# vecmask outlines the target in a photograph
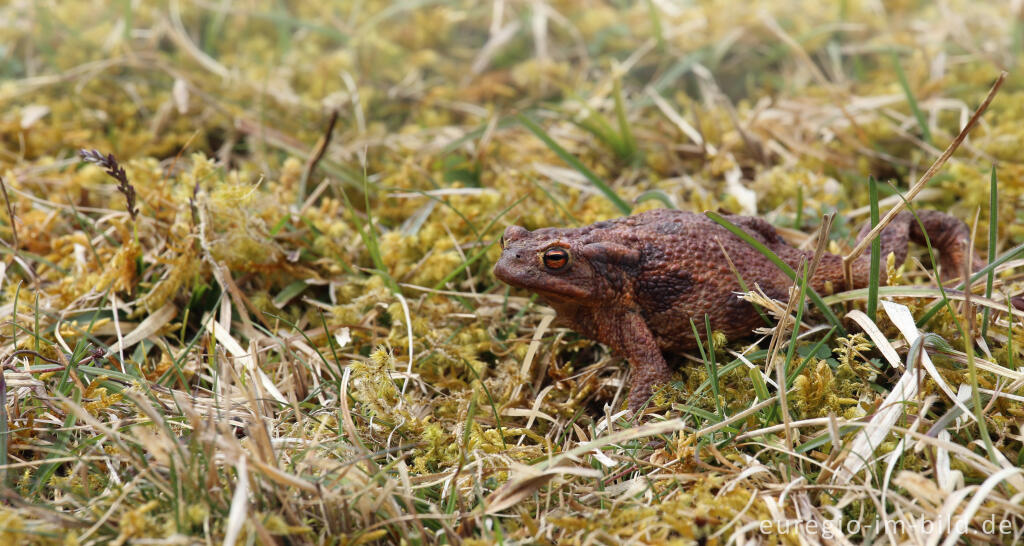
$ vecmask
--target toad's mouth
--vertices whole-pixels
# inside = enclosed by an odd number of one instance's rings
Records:
[[[558,302],[567,301],[577,301],[587,298],[588,292],[584,288],[568,279],[559,277],[532,269],[526,269],[519,267],[511,260],[507,260],[502,257],[496,264],[493,271],[495,276],[500,280],[512,286],[529,290],[537,293],[544,299]]]

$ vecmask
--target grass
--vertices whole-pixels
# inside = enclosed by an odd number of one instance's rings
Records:
[[[1015,220],[1024,189],[1021,137],[1020,18],[1002,3],[898,4],[880,12],[854,3],[770,2],[747,12],[718,1],[677,9],[672,3],[346,2],[103,3],[9,3],[0,7],[0,86],[0,187],[5,198],[0,218],[0,544],[114,543],[360,544],[819,543],[826,524],[850,542],[1011,541],[1024,531],[1021,427],[1024,423],[1021,314],[1006,299],[1024,293],[1024,227]],[[557,324],[539,296],[503,286],[491,273],[505,227],[576,226],[660,207],[706,213],[772,260],[775,254],[728,221],[728,214],[753,213],[773,223],[795,245],[814,248],[805,231],[822,222],[816,254],[871,250],[868,286],[839,293],[815,292],[807,279],[817,259],[795,268],[779,263],[794,285],[792,302],[757,301],[757,279],[736,279],[771,329],[730,340],[699,315],[688,325],[701,339],[697,350],[669,356],[676,375],[636,418],[625,411],[629,366],[607,348]],[[860,225],[884,222],[887,203],[902,196],[912,209],[939,208],[969,222],[979,213],[978,245],[990,261],[961,286],[937,286],[930,276],[931,248],[914,248],[906,265],[886,271],[878,239],[853,242]],[[1010,75],[978,125],[960,135],[962,123],[1004,68]],[[934,147],[954,142],[936,162]]]

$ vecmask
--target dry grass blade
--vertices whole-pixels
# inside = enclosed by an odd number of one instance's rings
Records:
[[[565,475],[594,478],[600,478],[603,474],[596,469],[564,466],[555,467],[539,470],[531,466],[519,465],[513,465],[513,477],[498,489],[493,492],[484,502],[484,514],[495,514],[513,507],[536,493],[536,491],[558,476]]]
[[[287,400],[266,373],[260,368],[256,366],[253,355],[244,349],[218,321],[206,321],[207,329],[215,338],[241,365],[248,373],[252,374],[259,384],[277,401],[286,404]]]
[[[170,304],[166,304],[149,315],[130,332],[119,339],[117,343],[109,348],[111,354],[118,353],[137,344],[141,341],[151,337],[162,329],[173,319],[177,312],[177,308]]]
[[[511,399],[518,399],[526,382],[530,376],[529,372],[532,366],[535,357],[540,346],[540,342],[555,317],[552,313],[543,317],[535,329],[526,353],[523,359],[520,371],[521,381],[515,386]],[[526,428],[530,428],[533,420],[532,419],[526,423]]]
[[[911,346],[920,339],[921,335],[913,321],[913,317],[909,310],[906,306],[883,300],[882,304],[886,314]],[[922,348],[919,355],[921,364],[925,370],[936,383],[942,392],[958,407],[973,417],[973,413],[968,410],[954,393],[942,376],[935,367],[927,352]]]
[[[243,456],[238,459],[236,467],[237,480],[232,498],[223,545],[230,546],[235,544],[247,518],[248,506],[249,484],[247,464],[247,458]]]
[[[845,317],[854,321],[864,330],[892,368],[898,369],[903,365],[896,351],[875,323],[862,311],[856,309],[849,312]]]

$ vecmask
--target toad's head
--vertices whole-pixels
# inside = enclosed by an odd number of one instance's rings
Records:
[[[502,254],[494,268],[494,276],[510,285],[535,292],[552,305],[573,304],[591,307],[605,305],[616,298],[622,290],[623,270],[636,266],[640,257],[639,251],[611,241],[593,240],[595,234],[580,229],[542,228],[531,232],[522,227],[513,225],[506,229],[501,241]]]

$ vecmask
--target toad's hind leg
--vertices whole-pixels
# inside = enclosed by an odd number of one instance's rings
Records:
[[[902,264],[906,257],[908,240],[920,245],[929,244],[938,253],[941,276],[944,281],[961,277],[972,246],[969,229],[963,221],[948,214],[932,210],[921,210],[916,212],[917,218],[909,211],[901,212],[882,231],[879,236],[881,241],[881,255],[883,259],[891,252],[895,255],[896,265]],[[854,285],[865,286],[868,282],[869,255],[865,254],[854,263]],[[974,250],[971,262],[971,273],[985,266],[985,260]],[[858,237],[859,242],[870,232],[870,225],[863,227]]]
[[[629,361],[631,370],[628,406],[636,414],[648,400],[657,386],[668,382],[671,378],[671,373],[654,336],[640,315],[628,312],[609,322],[610,326],[601,340],[617,351]]]
[[[938,250],[942,279],[946,280],[959,278],[964,274],[965,264],[970,264],[969,274],[983,268],[986,262],[973,246],[970,229],[964,222],[953,216],[933,210],[917,211],[920,223],[912,218],[910,222],[910,239],[921,246],[926,244],[925,234],[932,247]]]

